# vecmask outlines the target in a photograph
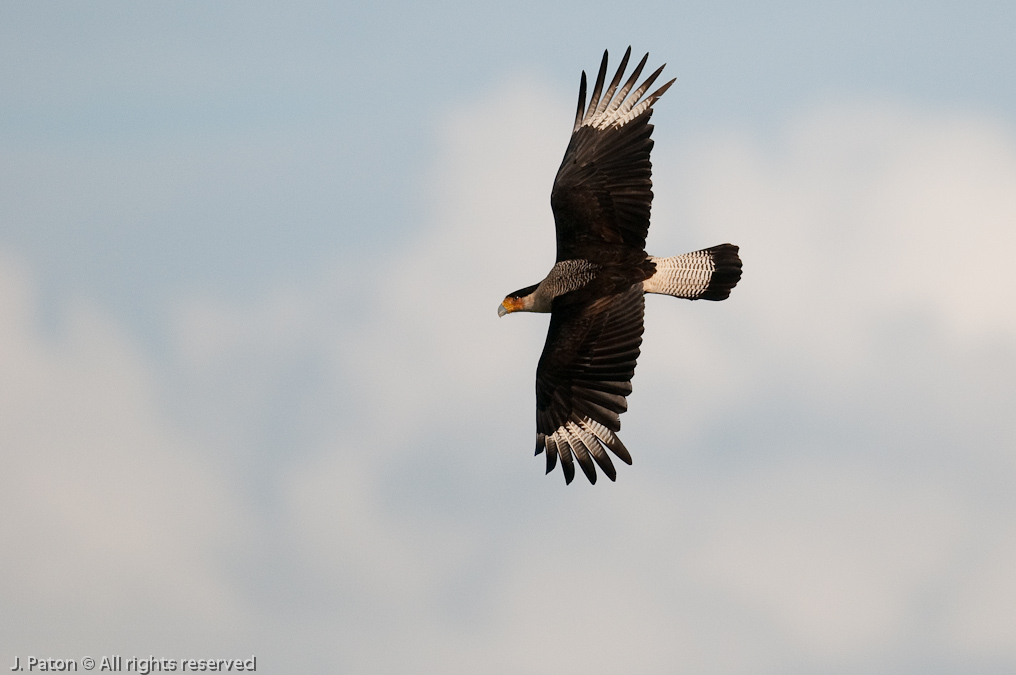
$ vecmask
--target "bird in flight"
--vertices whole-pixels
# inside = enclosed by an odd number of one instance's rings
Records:
[[[566,483],[573,481],[576,461],[591,484],[597,481],[596,465],[613,481],[617,475],[607,450],[629,465],[632,457],[617,436],[642,342],[645,292],[696,300],[724,300],[742,276],[738,247],[728,243],[673,257],[657,258],[645,252],[653,193],[651,189],[652,107],[675,80],[644,96],[663,70],[663,65],[633,90],[649,57],[646,53],[625,83],[620,85],[632,51],[629,46],[613,78],[604,91],[608,54],[604,54],[587,107],[585,103],[587,84],[583,70],[572,136],[552,187],[551,204],[556,223],[557,261],[543,281],[507,295],[498,309],[499,316],[518,311],[551,313],[550,326],[536,374],[536,454],[545,453],[547,474],[555,468],[559,457]]]

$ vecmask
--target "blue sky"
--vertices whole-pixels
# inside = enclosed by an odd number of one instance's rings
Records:
[[[5,4],[0,12],[0,446],[2,551],[0,657],[113,653],[194,658],[257,654],[265,672],[995,673],[1016,667],[1016,386],[1016,278],[1006,257],[1016,245],[1016,11],[1001,3],[881,3],[818,6],[814,3],[515,4],[350,5],[317,3]],[[494,314],[504,293],[542,278],[554,258],[549,186],[567,141],[580,70],[595,70],[604,47],[617,59],[629,43],[678,80],[656,108],[652,253],[665,256],[730,240],[742,246],[745,279],[724,304],[648,300],[645,342],[621,436],[636,460],[611,484],[566,486],[532,457],[534,374],[547,319]]]
[[[435,150],[438,119],[520,73],[542,79],[566,98],[574,94],[577,71],[595,68],[603,47],[619,54],[629,43],[661,60],[678,82],[658,139],[673,146],[712,129],[734,127],[767,138],[794,112],[827,98],[873,97],[941,110],[976,110],[1010,121],[1016,109],[1016,89],[1008,76],[1016,14],[1001,3],[879,3],[818,7],[810,3],[666,3],[629,9],[621,31],[612,5],[479,4],[381,5],[178,3],[160,9],[112,3],[87,6],[17,3],[4,7],[3,138],[9,153],[45,151],[66,166],[60,175],[26,161],[19,176],[76,214],[42,228],[22,217],[9,224],[8,244],[46,268],[58,295],[83,286],[114,301],[129,320],[158,321],[153,309],[182,287],[223,288],[236,295],[272,280],[358,246],[369,252],[396,245],[419,224],[420,178]],[[167,208],[120,219],[123,186],[142,200],[144,191],[162,189],[172,180],[178,186]],[[85,213],[65,182],[75,180],[94,200]],[[84,257],[77,252],[93,241],[97,250]],[[225,207],[227,199],[245,204],[243,209]]]

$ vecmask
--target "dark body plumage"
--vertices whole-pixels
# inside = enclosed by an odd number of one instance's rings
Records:
[[[632,90],[648,59],[647,53],[624,85],[619,85],[631,55],[629,47],[612,81],[604,88],[607,63],[606,51],[587,108],[585,104],[586,77],[583,71],[573,134],[553,186],[551,198],[557,233],[557,264],[544,281],[507,296],[498,314],[514,311],[552,312],[551,321],[536,377],[537,430],[536,453],[546,452],[548,473],[560,458],[567,483],[575,477],[573,456],[591,483],[596,483],[595,463],[613,481],[617,475],[605,448],[630,465],[631,456],[617,437],[642,340],[645,292],[663,293],[691,299],[725,299],[740,277],[741,265],[736,246],[727,244],[672,258],[654,259],[645,252],[652,198],[651,165],[652,104],[672,85],[673,79],[643,99],[663,69],[653,72],[638,89]]]

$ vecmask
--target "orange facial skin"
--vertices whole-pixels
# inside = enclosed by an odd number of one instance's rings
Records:
[[[498,308],[498,312],[499,316],[503,316],[506,314],[520,310],[523,304],[521,299],[507,296]]]

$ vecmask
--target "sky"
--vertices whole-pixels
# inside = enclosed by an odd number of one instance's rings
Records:
[[[456,3],[6,3],[0,7],[0,660],[54,657],[250,658],[262,673],[419,673],[986,674],[1016,671],[1016,273],[1008,257],[1016,247],[1016,6],[983,2]],[[729,241],[742,247],[743,281],[722,304],[648,297],[644,343],[620,436],[635,458],[612,482],[566,484],[533,456],[534,378],[548,317],[495,314],[505,293],[539,281],[555,260],[549,190],[569,136],[580,71],[594,72],[606,47],[615,63],[629,44],[678,81],[656,105],[652,255],[672,255]]]

